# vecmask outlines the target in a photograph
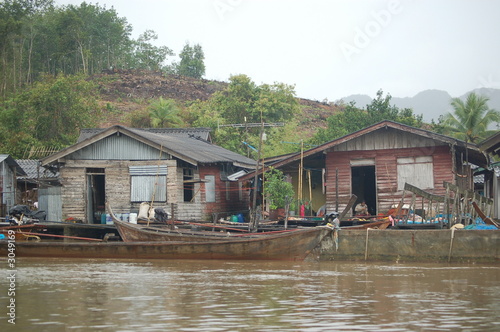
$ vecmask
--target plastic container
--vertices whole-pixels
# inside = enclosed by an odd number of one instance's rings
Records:
[[[129,222],[135,224],[137,224],[137,213],[130,213],[129,218]]]
[[[121,220],[124,222],[128,222],[129,220],[130,214],[128,213],[122,213]]]
[[[111,214],[106,214],[106,224],[113,224],[113,221],[110,215]]]
[[[239,223],[244,223],[244,219],[243,214],[242,215],[241,213],[237,215],[237,219]]]
[[[231,217],[231,221],[234,222],[238,222],[238,217],[236,215],[232,215]]]

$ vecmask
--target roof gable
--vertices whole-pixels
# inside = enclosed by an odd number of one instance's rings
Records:
[[[16,174],[17,176],[21,176],[26,175],[26,174],[22,168],[19,165],[10,155],[6,154],[0,154],[0,163],[3,162],[5,162],[10,168],[14,170],[15,168]]]
[[[140,129],[124,127],[117,125],[107,129],[98,131],[93,135],[57,153],[42,159],[42,165],[46,165],[54,163],[74,153],[80,153],[85,149],[98,142],[105,140],[114,135],[124,135],[132,139],[178,159],[185,161],[194,165],[201,164],[212,163],[229,162],[245,168],[253,168],[256,161],[210,143],[202,139],[192,136],[184,137],[153,132]]]
[[[492,155],[500,156],[500,131],[497,132],[497,133],[489,137],[480,143],[479,144],[480,149]]]
[[[139,130],[156,134],[187,138],[193,137],[201,139],[210,142],[212,142],[210,133],[211,129],[202,127],[200,128],[136,128]],[[87,128],[81,130],[77,143],[89,138],[93,136],[106,130],[105,128]]]
[[[419,139],[413,143],[423,144],[425,147],[435,142],[441,145],[447,145],[454,146],[459,150],[467,150],[469,156],[478,166],[482,166],[486,164],[487,160],[476,145],[443,135],[391,121],[383,121],[339,138],[305,151],[302,155],[303,158],[330,150],[355,141],[365,139],[374,134],[383,130],[390,130],[402,133],[406,135],[410,134]],[[282,160],[274,164],[273,167],[280,167],[301,158],[301,154],[297,154]],[[389,145],[384,148],[390,148]]]

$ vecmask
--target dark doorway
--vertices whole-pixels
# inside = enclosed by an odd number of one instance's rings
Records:
[[[88,168],[86,174],[87,172],[87,222],[94,224],[100,224],[102,220],[102,216],[106,214],[105,207],[105,201],[106,197],[105,188],[105,180],[104,169],[100,168]]]
[[[184,202],[190,202],[193,200],[194,194],[194,178],[193,169],[184,168],[183,171],[183,182],[184,188],[183,192]]]
[[[357,166],[351,168],[352,180],[351,182],[352,186],[352,194],[356,195],[358,198],[356,202],[353,207],[353,212],[356,205],[360,202],[365,201],[368,208],[370,214],[375,215],[377,212],[377,198],[376,187],[375,166]]]

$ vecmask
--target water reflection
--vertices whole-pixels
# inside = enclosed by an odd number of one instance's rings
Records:
[[[500,268],[496,266],[452,266],[421,264],[405,265],[401,264],[328,262],[232,262],[210,261],[131,261],[38,259],[20,259],[18,263],[16,300],[17,306],[16,332],[35,328],[39,331],[82,331],[92,329],[106,331],[199,331],[333,331],[337,330],[364,331],[382,330],[387,331],[448,331],[452,330],[493,331],[500,329],[497,319],[500,302]],[[6,272],[3,268],[0,272],[2,290],[6,288]],[[0,294],[0,299],[3,309],[8,299],[5,291]],[[2,314],[0,325],[10,327]]]

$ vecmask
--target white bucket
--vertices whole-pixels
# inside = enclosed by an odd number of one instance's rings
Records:
[[[121,220],[121,221],[126,222],[130,221],[129,220],[129,215],[131,214],[127,213],[122,213]]]
[[[110,214],[106,214],[106,224],[113,224],[113,221]]]
[[[130,213],[129,218],[129,222],[135,224],[137,224],[137,213]]]

